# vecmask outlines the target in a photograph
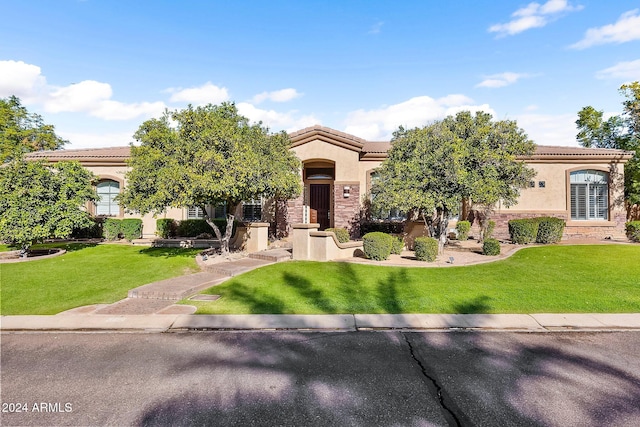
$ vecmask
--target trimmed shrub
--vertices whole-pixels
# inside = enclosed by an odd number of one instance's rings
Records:
[[[177,226],[176,235],[180,237],[190,237],[194,238],[205,233],[214,236],[216,235],[212,228],[204,219],[187,219],[179,222]],[[220,232],[224,235],[227,223],[226,219],[217,218],[211,221],[219,228]],[[237,228],[238,222],[234,221],[232,235],[235,234]]]
[[[372,232],[364,235],[363,238],[363,249],[366,257],[370,259],[381,261],[387,259],[391,253],[392,243],[392,236],[381,232]]]
[[[456,229],[458,237],[458,240],[462,241],[466,241],[468,238],[471,225],[469,221],[463,220],[464,221],[459,221],[456,225]]]
[[[120,238],[121,234],[121,220],[112,218],[106,218],[103,224],[103,237],[107,240],[116,240]]]
[[[438,240],[434,238],[430,237],[417,237],[414,242],[414,249],[416,258],[421,261],[426,261],[431,262],[435,261],[438,253]]]
[[[483,244],[482,251],[483,255],[499,255],[501,250],[499,241],[493,238],[488,238],[486,239],[485,239]]]
[[[348,230],[345,228],[328,228],[324,230],[328,232],[333,232],[336,236],[337,240],[341,243],[345,243],[349,241],[350,240],[350,236]]]
[[[160,218],[162,219],[157,219],[156,224],[156,235],[164,239],[170,238],[176,236],[177,228],[177,224],[175,220],[170,218]]]
[[[126,219],[122,219],[120,223],[120,232],[125,239],[129,241],[136,239],[141,238],[142,234],[142,220],[134,218],[128,218]]]
[[[635,242],[640,242],[640,221],[630,221],[625,224],[625,228],[627,237],[632,241]]]
[[[372,221],[370,222],[363,222],[360,227],[360,231],[363,236],[371,232],[380,232],[388,234],[403,234],[405,222],[389,222],[391,221],[381,222]]]
[[[552,217],[535,218],[538,222],[538,229],[536,237],[536,243],[555,243],[560,241],[564,232],[565,222],[563,219]]]
[[[72,232],[70,237],[74,239],[80,239],[103,238],[103,232],[102,228],[103,222],[100,218],[91,218],[92,225],[82,228],[74,228]]]
[[[404,242],[401,236],[392,236],[392,242],[391,253],[393,254],[400,255],[402,251],[404,248]]]
[[[527,244],[535,241],[538,233],[538,223],[537,219],[516,219],[508,221],[509,232],[511,241],[516,244]]]
[[[177,236],[184,237],[195,237],[203,233],[208,233],[213,235],[214,233],[213,229],[210,227],[204,219],[187,219],[179,222],[176,230]],[[225,223],[226,226],[226,220]]]

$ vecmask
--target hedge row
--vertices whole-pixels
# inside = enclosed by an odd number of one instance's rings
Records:
[[[640,242],[640,221],[630,221],[625,224],[625,228],[627,237],[632,241],[635,242]]]
[[[565,223],[563,219],[552,217],[540,217],[538,218],[521,219],[509,220],[508,225],[511,241],[516,244],[525,244],[533,242],[540,243],[555,243],[561,240],[564,231]]]
[[[381,232],[387,234],[403,234],[405,222],[380,222],[372,221],[370,222],[363,222],[360,227],[360,231],[363,236],[366,234],[373,232]]]
[[[103,224],[103,237],[108,240],[116,240],[120,238],[124,238],[129,241],[142,237],[142,219],[122,219],[106,218]]]
[[[156,234],[162,238],[185,237],[193,238],[205,234],[216,236],[211,226],[203,219],[190,219],[178,221],[168,218],[163,218],[156,221]],[[222,234],[225,232],[227,224],[227,219],[214,219],[213,222],[219,229]],[[232,235],[235,234],[238,222],[234,221]]]

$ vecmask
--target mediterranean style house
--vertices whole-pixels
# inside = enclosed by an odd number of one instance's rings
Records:
[[[496,237],[508,237],[507,224],[509,219],[542,216],[553,216],[566,220],[565,238],[624,238],[626,214],[623,197],[624,165],[632,156],[631,152],[619,150],[548,146],[539,145],[533,155],[521,158],[538,173],[527,189],[522,190],[517,204],[508,208],[498,204],[492,217],[496,222]],[[376,172],[391,146],[390,142],[375,142],[317,125],[291,133],[291,148],[302,163],[301,178],[304,190],[298,198],[280,204],[274,216],[271,202],[266,200],[247,201],[235,214],[243,220],[270,222],[275,230],[289,231],[292,224],[319,223],[321,230],[331,227],[344,227],[357,235],[364,198],[369,191]],[[136,217],[143,219],[143,237],[154,237],[156,229],[156,218],[149,214],[144,216],[128,213],[113,200],[126,184],[127,161],[131,148],[125,147],[31,152],[27,157],[34,160],[43,159],[53,163],[64,160],[77,160],[100,179],[96,185],[100,201],[86,208],[95,216],[123,218]],[[201,218],[203,214],[199,208],[169,208],[160,216],[177,220]],[[392,211],[379,216],[378,220],[401,220]],[[211,216],[224,216],[224,209],[217,207],[207,213]]]

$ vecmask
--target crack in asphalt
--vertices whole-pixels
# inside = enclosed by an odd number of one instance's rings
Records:
[[[408,346],[411,357],[419,366],[423,376],[428,380],[427,385],[430,392],[437,400],[444,412],[444,415],[450,425],[461,427],[462,425],[460,420],[453,410],[446,405],[442,391],[444,391],[435,378],[428,374],[425,367],[415,354],[412,344],[405,333],[401,333]]]

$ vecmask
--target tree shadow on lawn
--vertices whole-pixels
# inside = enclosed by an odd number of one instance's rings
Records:
[[[164,258],[172,258],[176,257],[185,258],[193,258],[202,251],[201,249],[187,248],[176,248],[154,247],[147,247],[139,251],[140,254],[149,256],[153,257]]]
[[[47,243],[36,244],[31,247],[31,249],[47,249],[58,248],[66,250],[68,252],[74,252],[93,247],[98,246],[98,243],[94,242],[49,242]],[[10,250],[18,250],[21,248],[17,247],[10,246]]]
[[[223,299],[243,305],[251,314],[299,314],[312,307],[311,311],[325,314],[370,313],[401,314],[407,312],[411,296],[401,291],[410,280],[405,269],[392,269],[387,275],[383,275],[376,281],[374,286],[368,288],[361,285],[361,278],[349,263],[340,263],[338,267],[340,281],[337,285],[329,283],[316,285],[305,276],[286,271],[281,276],[284,289],[280,295],[266,287],[254,286],[239,280],[223,292]],[[452,313],[488,313],[491,309],[488,296],[479,296],[472,300],[453,305]]]

